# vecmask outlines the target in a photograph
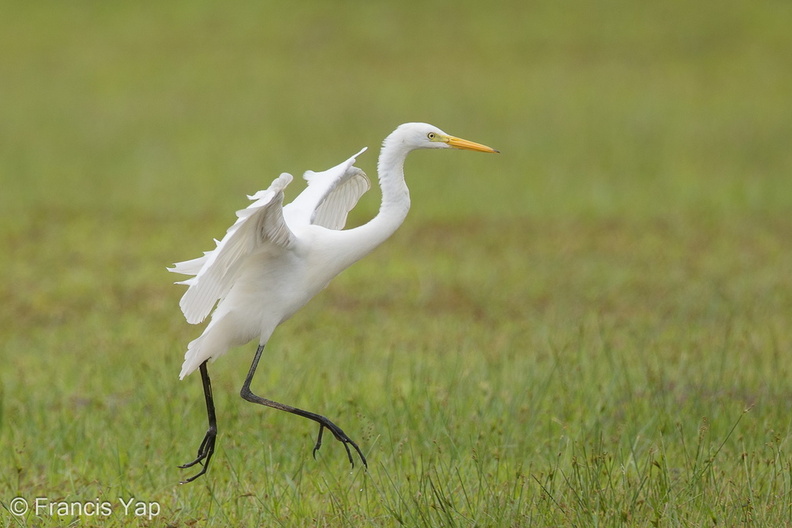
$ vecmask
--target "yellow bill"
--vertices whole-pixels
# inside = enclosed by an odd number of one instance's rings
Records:
[[[445,136],[444,139],[447,144],[455,148],[492,153],[499,153],[499,151],[488,146],[453,136]]]

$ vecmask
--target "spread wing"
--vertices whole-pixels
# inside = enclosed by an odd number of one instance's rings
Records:
[[[308,184],[307,188],[291,203],[284,207],[284,215],[290,225],[295,226],[312,224],[335,230],[342,229],[345,225],[348,213],[357,203],[360,198],[370,187],[369,179],[361,169],[353,166],[357,157],[364,152],[365,148],[344,162],[332,168],[322,172],[306,171],[304,177]]]
[[[204,320],[211,311],[217,301],[225,296],[233,285],[242,264],[248,255],[268,245],[281,248],[290,248],[295,242],[295,236],[284,221],[283,190],[292,180],[291,174],[283,173],[268,188],[248,197],[253,203],[244,209],[237,211],[237,220],[227,231],[222,240],[216,242],[216,248],[205,253],[202,257],[175,264],[169,271],[194,277],[176,283],[190,286],[180,301],[180,306],[188,322],[194,325]]]

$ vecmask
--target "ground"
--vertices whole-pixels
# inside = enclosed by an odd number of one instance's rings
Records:
[[[10,1],[0,22],[0,236],[3,244],[0,319],[0,516],[5,526],[99,525],[256,526],[791,525],[790,354],[792,350],[792,98],[791,5],[780,2],[541,3],[505,2],[484,8],[477,2],[375,4],[306,2],[285,12],[264,3],[173,2],[158,4],[73,2],[49,5]],[[245,402],[237,396],[256,344],[239,348],[211,366],[220,431],[217,453],[207,474],[188,486],[178,465],[193,459],[206,426],[200,378],[177,379],[183,351],[201,328],[186,324],[177,307],[182,288],[164,267],[210,249],[251,195],[283,171],[323,170],[370,146],[357,164],[373,177],[378,143],[400,122],[428,121],[450,133],[499,148],[500,156],[458,152],[416,152],[406,164],[414,207],[403,227],[374,254],[352,267],[274,335],[252,387],[255,393],[327,415],[360,444],[370,468],[350,467],[342,447],[329,437],[313,460],[314,423]],[[379,194],[373,189],[350,218],[351,225],[364,222],[377,211]]]

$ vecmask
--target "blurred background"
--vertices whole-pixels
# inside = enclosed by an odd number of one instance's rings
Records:
[[[416,203],[415,216],[458,217],[713,214],[733,212],[777,213],[789,207],[792,119],[789,21],[792,8],[787,2],[570,2],[499,2],[487,6],[464,0],[457,2],[302,2],[295,6],[269,2],[170,2],[164,5],[128,2],[4,3],[0,69],[0,163],[2,212],[18,225],[31,216],[84,211],[157,215],[165,211],[226,210],[239,205],[240,194],[266,186],[279,172],[327,168],[367,145],[372,149],[359,163],[372,175],[379,141],[402,121],[428,121],[456,135],[495,145],[504,153],[500,158],[430,156],[410,164],[408,175]],[[376,210],[376,196],[364,207],[363,218]]]
[[[380,140],[403,121],[427,121],[453,134],[500,148],[500,156],[414,154],[406,166],[414,207],[393,249],[398,256],[416,244],[412,231],[430,239],[461,232],[490,241],[491,260],[507,258],[549,271],[559,263],[545,260],[566,251],[565,263],[584,265],[614,237],[626,253],[648,239],[647,262],[665,261],[659,254],[668,237],[686,239],[679,254],[726,236],[725,252],[743,243],[760,244],[781,266],[781,240],[792,236],[792,36],[792,5],[784,1],[742,2],[498,2],[487,6],[464,0],[450,4],[438,2],[243,2],[179,1],[160,4],[128,2],[5,2],[0,28],[0,231],[6,250],[0,257],[3,279],[2,328],[13,335],[25,316],[35,325],[83,318],[87,309],[106,306],[124,313],[175,309],[178,293],[162,266],[200,253],[229,226],[232,211],[247,204],[244,195],[266,187],[278,173],[326,169],[368,145],[358,164],[373,177]],[[377,212],[379,192],[369,192],[349,220],[360,224]],[[291,186],[287,200],[302,189],[299,181]]]

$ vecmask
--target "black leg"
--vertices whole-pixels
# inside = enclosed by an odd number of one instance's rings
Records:
[[[355,449],[365,467],[367,467],[367,462],[365,457],[355,442],[350,439],[341,429],[325,417],[320,415],[263,398],[252,393],[250,389],[250,384],[257,368],[264,346],[265,345],[259,345],[255,354],[251,367],[240,392],[241,397],[250,402],[259,404],[276,409],[291,413],[314,421],[319,424],[319,431],[317,441],[314,447],[313,452],[314,458],[322,443],[322,438],[323,430],[326,428],[332,433],[337,440],[341,442],[346,450],[350,462],[354,468],[354,461],[351,453],[350,446]]]
[[[199,463],[202,465],[201,470],[195,475],[181,482],[183,484],[191,482],[207,472],[209,463],[214,452],[217,433],[217,426],[210,379],[207,370],[206,361],[200,365],[200,369],[205,397],[207,412],[209,426],[204,438],[199,447],[197,457],[192,461],[179,466],[182,469],[191,467]]]

